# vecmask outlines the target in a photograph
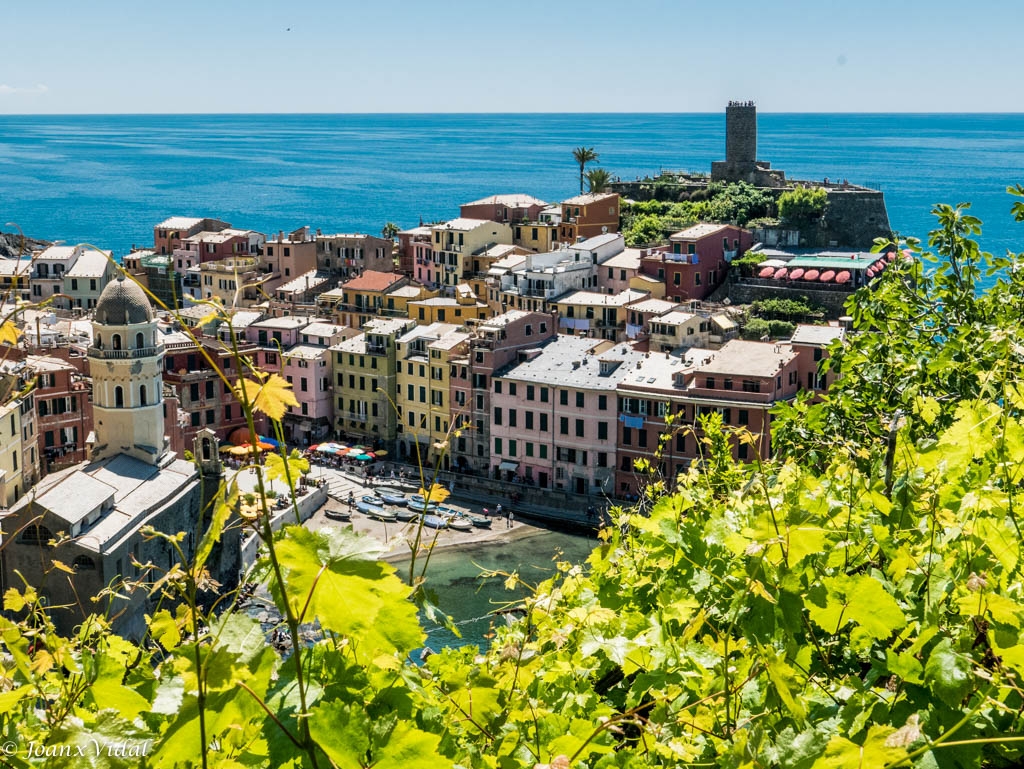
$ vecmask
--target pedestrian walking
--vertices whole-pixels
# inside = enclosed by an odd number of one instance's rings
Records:
[[[510,529],[514,527],[514,513],[512,509],[509,509],[507,518],[508,526]]]
[[[503,508],[501,504],[499,503],[496,508],[496,515],[499,519],[502,517],[503,513]]]

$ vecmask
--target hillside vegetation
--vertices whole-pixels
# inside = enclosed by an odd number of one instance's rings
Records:
[[[678,430],[693,430],[704,446],[704,460],[668,495],[656,484],[636,509],[620,511],[585,564],[558,563],[557,577],[532,587],[518,621],[497,631],[489,650],[447,649],[417,667],[407,656],[424,642],[416,607],[439,620],[421,552],[400,579],[373,542],[343,530],[309,532],[295,525],[271,536],[266,509],[244,509],[241,520],[267,538],[258,577],[268,586],[298,652],[284,655],[268,644],[259,625],[225,598],[216,615],[203,614],[194,597],[206,584],[201,562],[236,507],[236,490],[226,487],[196,558],[185,559],[157,584],[112,586],[112,590],[151,589],[178,601],[150,619],[150,636],[138,645],[107,634],[99,617],[70,639],[55,636],[33,587],[12,586],[5,596],[0,732],[16,745],[82,745],[128,738],[153,741],[146,767],[501,767],[967,767],[1016,765],[1024,752],[1024,583],[1018,498],[1024,478],[1023,255],[993,258],[973,242],[981,227],[965,207],[939,206],[927,256],[917,242],[899,244],[918,256],[887,269],[873,293],[858,292],[849,306],[859,332],[827,360],[842,376],[824,402],[785,406],[774,420],[776,460],[753,466],[732,461],[727,430],[716,415]],[[247,406],[279,419],[290,395],[278,378],[253,374],[238,390]],[[47,759],[46,766],[139,766],[139,759],[95,758]],[[265,471],[276,479],[293,480],[303,469],[297,457],[279,456]],[[976,284],[984,272],[993,270],[994,286],[979,295]],[[313,636],[300,639],[298,627],[317,618]],[[15,766],[29,765],[22,752],[8,759]]]

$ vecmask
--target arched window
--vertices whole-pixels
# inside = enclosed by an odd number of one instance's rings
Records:
[[[115,350],[121,350],[122,348],[121,342],[121,338],[120,334],[114,334],[112,337],[112,348]]]
[[[144,334],[140,332],[136,334],[136,349],[141,349],[145,347]]]
[[[84,555],[79,555],[74,558],[73,562],[73,566],[76,570],[85,571],[91,571],[95,570],[95,563],[92,558]]]
[[[212,442],[208,437],[202,439],[202,457],[203,461],[210,461],[212,457]]]
[[[115,400],[115,408],[124,408],[124,392],[122,386],[116,386],[114,390]]]
[[[53,539],[53,535],[48,528],[38,525],[33,525],[25,528],[22,533],[21,541],[26,544],[40,545],[45,546]]]
[[[95,346],[99,349],[103,349],[103,340],[101,334],[96,334],[95,341]]]
[[[140,405],[143,406],[147,405],[147,389],[145,385],[140,385]]]

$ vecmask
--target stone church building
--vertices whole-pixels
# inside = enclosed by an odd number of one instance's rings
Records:
[[[88,437],[89,460],[46,477],[3,518],[3,588],[33,586],[45,597],[58,631],[67,635],[90,613],[107,614],[116,633],[137,639],[145,630],[144,614],[152,609],[147,589],[115,589],[112,596],[96,604],[90,598],[124,580],[154,582],[178,559],[174,550],[161,538],[145,538],[140,531],[146,526],[165,533],[184,532],[183,550],[191,558],[208,518],[206,503],[216,491],[221,473],[216,438],[207,430],[196,437],[196,463],[175,456],[166,437],[162,383],[164,349],[152,308],[142,288],[122,275],[104,288],[97,303],[93,324],[93,343],[88,352],[93,385],[94,433]],[[234,584],[238,565],[222,543],[210,563],[214,578]],[[73,570],[73,574],[52,565],[58,560]]]

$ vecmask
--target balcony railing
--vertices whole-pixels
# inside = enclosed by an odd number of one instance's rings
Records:
[[[147,347],[136,349],[123,350],[105,349],[93,346],[88,347],[88,356],[104,359],[131,359],[143,357],[153,357],[163,352],[163,348],[159,347]]]

